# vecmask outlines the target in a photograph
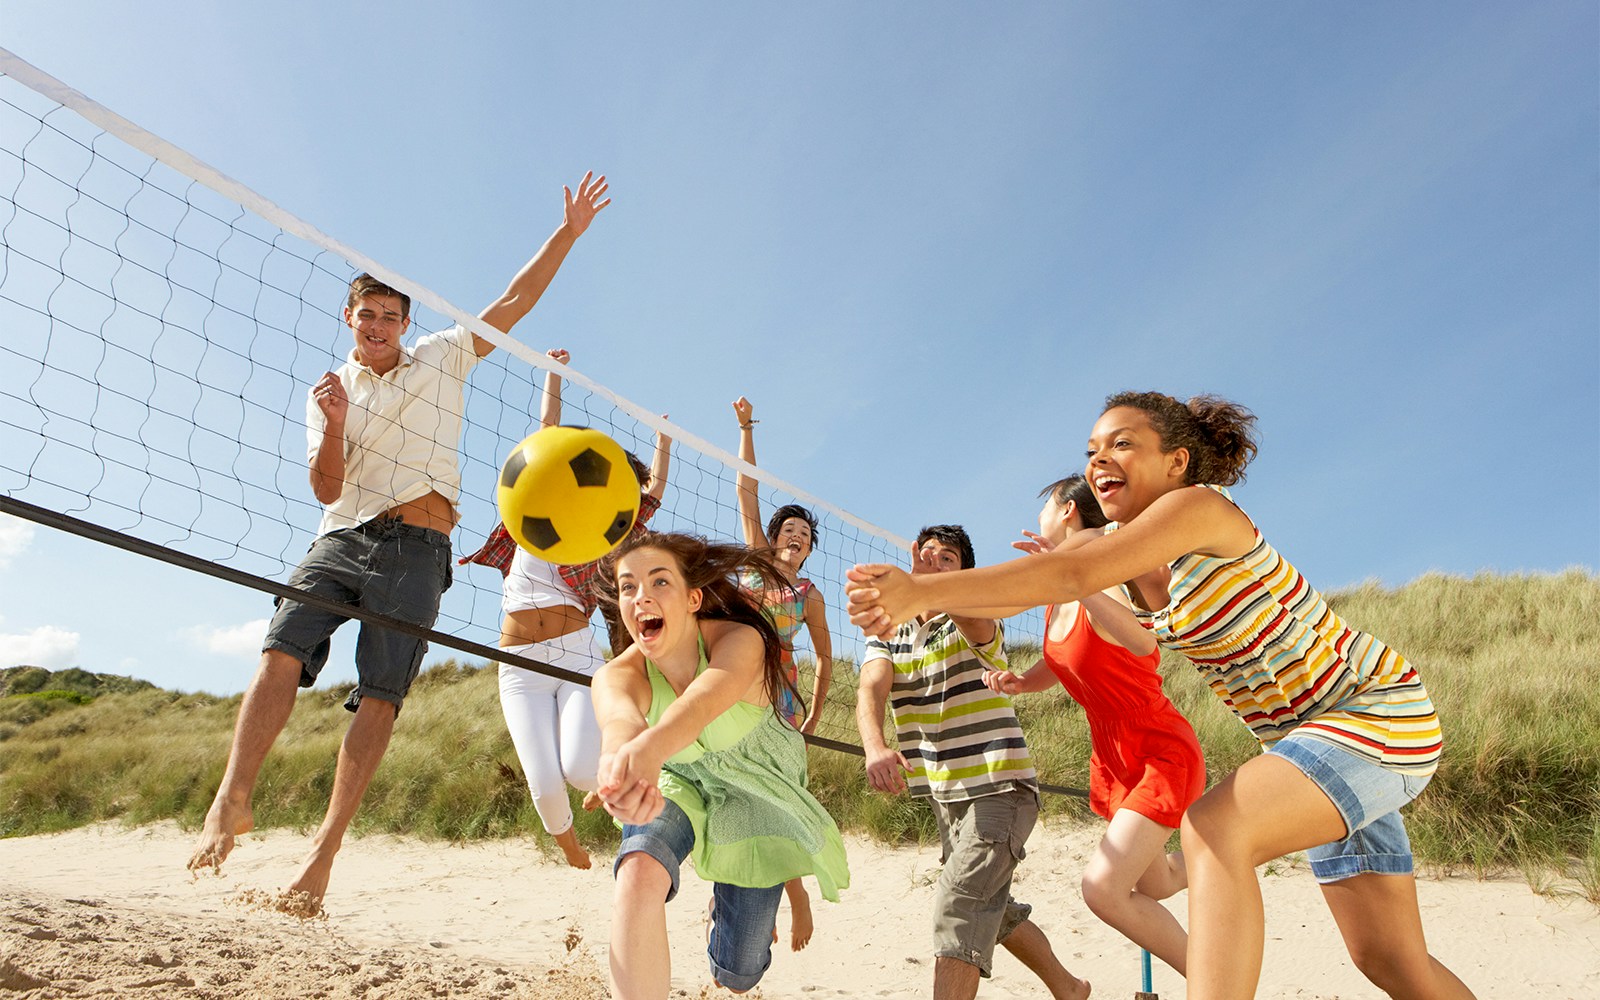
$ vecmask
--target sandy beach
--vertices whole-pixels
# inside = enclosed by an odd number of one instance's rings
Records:
[[[341,853],[323,917],[301,920],[262,906],[291,877],[305,847],[305,837],[282,829],[245,836],[219,876],[192,877],[184,868],[193,837],[170,823],[134,829],[111,825],[0,842],[0,997],[294,998],[604,998],[611,885],[608,856],[587,872],[568,869],[523,840],[454,845],[382,836],[352,839]],[[838,905],[816,902],[817,935],[803,953],[788,951],[788,910],[779,914],[782,943],[756,996],[774,1000],[925,997],[930,994],[929,915],[938,848],[888,848],[855,838],[849,844],[854,883]],[[1432,950],[1483,997],[1570,1000],[1600,996],[1600,909],[1572,894],[1537,895],[1521,880],[1419,879],[1423,915]],[[1095,828],[1044,827],[1034,833],[1015,888],[1070,969],[1092,981],[1096,998],[1129,997],[1140,987],[1138,950],[1089,914],[1077,890],[1078,876],[1099,832]],[[1269,937],[1260,997],[1347,1000],[1380,996],[1348,962],[1313,880],[1302,865],[1280,863],[1263,870]],[[704,963],[701,914],[709,889],[686,870],[683,893],[668,907],[675,997],[733,996],[712,986]],[[1002,949],[980,998],[1041,997],[1039,983]],[[1184,996],[1181,978],[1157,964],[1154,987],[1163,1000]]]

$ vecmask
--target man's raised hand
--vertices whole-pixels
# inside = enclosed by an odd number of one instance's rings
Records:
[[[600,199],[609,188],[605,175],[595,178],[591,171],[586,173],[578,188],[578,192],[575,197],[570,188],[563,186],[565,206],[564,211],[564,222],[574,237],[581,236],[586,231],[596,214],[612,202],[610,198]]]

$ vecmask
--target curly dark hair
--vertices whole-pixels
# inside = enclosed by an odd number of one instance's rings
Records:
[[[788,691],[804,714],[803,700],[781,665],[782,641],[771,620],[763,611],[758,598],[737,581],[741,571],[759,576],[767,589],[789,587],[782,572],[767,555],[737,544],[714,542],[700,536],[683,533],[659,533],[647,531],[628,538],[603,559],[596,583],[601,604],[615,615],[618,604],[616,565],[628,553],[645,548],[656,548],[673,555],[689,588],[701,590],[702,603],[695,617],[736,622],[756,630],[762,641],[764,689],[776,716],[785,717],[781,709],[782,693]]]
[[[1186,482],[1231,486],[1245,481],[1245,468],[1256,455],[1255,416],[1248,408],[1214,395],[1197,395],[1184,402],[1163,393],[1123,391],[1107,397],[1103,412],[1119,407],[1135,408],[1145,413],[1161,440],[1164,453],[1186,448],[1191,458],[1186,473]]]

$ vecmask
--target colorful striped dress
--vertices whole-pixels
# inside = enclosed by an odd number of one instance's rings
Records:
[[[1172,563],[1168,606],[1152,612],[1135,608],[1136,615],[1162,646],[1180,652],[1196,666],[1213,690],[1266,746],[1291,733],[1318,738],[1395,772],[1432,775],[1440,759],[1441,731],[1437,713],[1415,669],[1398,653],[1379,640],[1344,623],[1292,565],[1267,544],[1256,529],[1256,544],[1243,557],[1223,558],[1189,553]],[[1233,502],[1226,489],[1200,485],[1213,490]]]

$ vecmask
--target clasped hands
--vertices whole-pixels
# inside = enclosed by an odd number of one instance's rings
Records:
[[[657,785],[663,760],[650,750],[647,730],[625,743],[614,752],[602,753],[599,759],[597,793],[608,813],[621,822],[632,825],[645,825],[658,817],[664,807],[665,799]]]

